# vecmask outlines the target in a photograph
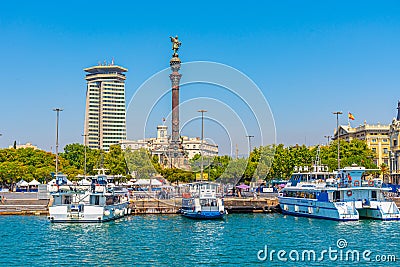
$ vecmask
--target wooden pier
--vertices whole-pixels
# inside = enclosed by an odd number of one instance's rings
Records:
[[[162,199],[162,200],[151,198],[146,199],[139,199],[131,201],[130,206],[132,215],[149,214],[174,214],[178,213],[181,206],[182,200],[181,198],[171,199]]]
[[[279,212],[278,198],[227,198],[223,200],[225,204],[225,209],[230,213],[264,213]]]
[[[0,215],[48,215],[48,210],[49,200],[39,200],[36,196],[22,193],[9,193],[9,195],[4,203],[0,203]],[[159,199],[148,197],[131,200],[130,207],[132,215],[153,214],[177,214],[182,204],[182,198]],[[228,213],[247,213],[278,212],[276,208],[278,204],[277,198],[259,198],[255,199],[251,198],[225,198],[224,201],[225,207]]]
[[[249,213],[276,212],[279,210],[277,208],[278,202],[277,198],[261,198],[257,199],[249,198],[225,198],[224,201],[225,207],[228,213]],[[179,212],[179,208],[181,207],[182,199],[178,198],[165,200],[162,199],[160,200],[152,198],[146,199],[139,199],[131,201],[130,207],[133,215],[137,215],[144,214],[175,214]]]

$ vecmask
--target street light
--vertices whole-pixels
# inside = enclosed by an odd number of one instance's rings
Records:
[[[252,147],[251,146],[251,138],[255,137],[252,135],[247,135],[249,136],[245,136],[249,139],[249,159],[250,157]]]
[[[58,139],[58,135],[59,119],[59,112],[63,111],[64,110],[60,108],[56,108],[52,110],[55,111],[56,111],[57,115],[56,120],[56,177],[57,179],[58,171],[58,145],[59,147]]]
[[[326,135],[323,137],[327,138],[327,145],[329,145],[331,136],[330,135],[326,136]]]
[[[340,111],[336,111],[338,112],[331,112],[336,115],[337,123],[337,139],[338,143],[337,148],[337,155],[338,167],[338,171],[340,168],[340,141],[339,124],[339,115],[344,114]]]
[[[86,151],[87,153],[86,146],[86,142],[87,144],[86,138],[88,135],[89,134],[85,134],[81,135],[84,136],[84,179],[86,179],[86,175],[87,171],[86,166],[87,156]]]
[[[204,131],[204,113],[208,111],[206,110],[205,110],[202,109],[197,111],[202,113],[201,118],[202,118],[201,135],[201,143],[200,147],[201,161],[201,181],[203,181],[203,147]]]

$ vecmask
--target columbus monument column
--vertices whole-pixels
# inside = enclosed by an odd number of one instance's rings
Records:
[[[182,168],[185,164],[183,151],[180,138],[179,115],[179,86],[180,80],[182,75],[179,73],[181,61],[177,53],[182,43],[178,40],[178,36],[174,37],[170,37],[172,45],[173,54],[170,63],[171,70],[172,72],[169,76],[172,86],[172,134],[170,142],[170,157],[171,165]]]

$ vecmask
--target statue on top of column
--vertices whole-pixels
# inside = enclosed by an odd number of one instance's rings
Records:
[[[173,56],[178,56],[177,51],[178,51],[180,46],[181,46],[181,42],[178,40],[178,36],[174,37],[171,37],[170,35],[170,37],[172,44],[172,49],[174,52]]]

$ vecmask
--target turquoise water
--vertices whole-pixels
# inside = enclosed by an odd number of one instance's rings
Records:
[[[194,221],[177,215],[131,216],[112,222],[100,224],[50,224],[45,217],[23,216],[0,216],[0,233],[1,247],[0,266],[356,266],[400,266],[400,222],[363,221],[357,222],[341,222],[285,216],[278,214],[233,214],[220,221]],[[321,251],[330,247],[343,252],[349,249],[361,251],[370,250],[371,254],[368,258],[374,260],[376,255],[397,255],[397,263],[367,262],[362,259],[357,262],[343,259],[330,260],[326,254],[321,261],[317,261]],[[301,254],[303,250],[316,250],[317,258],[316,262],[306,259],[297,261],[289,260],[288,252],[295,250]],[[279,260],[276,254],[262,261],[256,256],[260,250],[265,250],[266,245],[270,254],[271,250],[285,250],[288,261]],[[348,247],[339,249],[337,239],[345,239]],[[292,259],[296,260],[296,255],[293,251]],[[263,259],[264,253],[261,253],[259,258]]]

